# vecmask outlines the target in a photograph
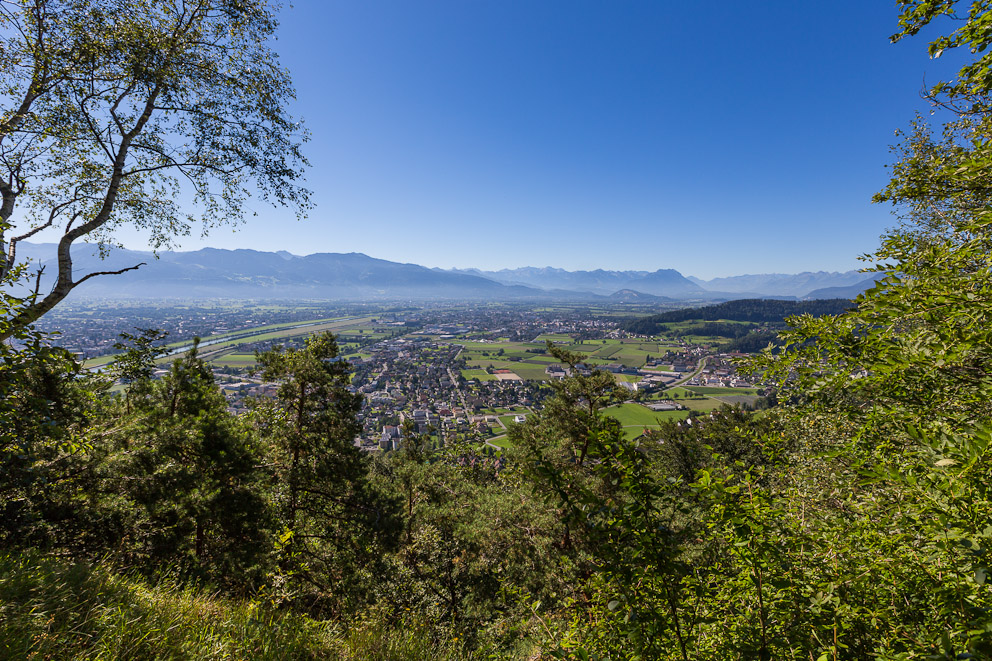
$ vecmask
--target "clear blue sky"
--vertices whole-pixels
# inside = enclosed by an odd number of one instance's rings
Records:
[[[889,44],[899,14],[893,0],[715,0],[707,2],[660,0],[298,0],[283,12],[277,49],[294,78],[298,96],[295,111],[311,130],[309,183],[317,207],[303,223],[268,207],[236,231],[216,228],[207,239],[183,241],[183,249],[211,246],[295,252],[363,252],[378,258],[443,267],[553,266],[571,269],[674,269],[704,278],[737,274],[858,268],[857,255],[875,249],[880,234],[895,223],[889,209],[870,204],[870,196],[884,185],[894,130],[906,126],[916,110],[926,111],[920,86],[947,76],[955,62],[928,60],[925,36]],[[142,247],[132,237],[123,237],[129,247]]]

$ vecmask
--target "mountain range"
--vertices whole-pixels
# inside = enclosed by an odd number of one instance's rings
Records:
[[[592,300],[624,302],[705,301],[760,297],[791,298],[832,298],[838,295],[853,296],[873,283],[861,272],[747,275],[707,281],[685,276],[672,268],[653,271],[570,271],[548,267],[484,271],[476,269],[440,269],[373,258],[360,253],[317,253],[301,257],[284,251],[276,252],[208,248],[187,252],[161,251],[157,254],[114,248],[102,260],[97,245],[83,244],[74,248],[73,259],[77,278],[92,271],[112,271],[144,263],[140,269],[120,275],[95,277],[76,289],[79,296],[117,298],[206,298],[383,300],[387,299]],[[44,267],[42,289],[50,285],[57,270],[54,244],[23,243],[18,245],[18,258]]]
[[[563,289],[602,295],[610,295],[621,290],[630,290],[658,296],[690,298],[707,298],[708,290],[672,269],[660,269],[654,272],[640,271],[609,271],[600,269],[592,271],[570,271],[549,267],[540,268],[524,267],[510,270],[486,271],[475,269],[453,270],[453,272],[482,277],[507,285],[519,285],[544,289]]]

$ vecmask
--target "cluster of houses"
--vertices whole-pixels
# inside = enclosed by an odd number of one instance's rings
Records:
[[[479,413],[493,408],[528,405],[533,402],[531,384],[510,380],[468,384],[460,374],[465,365],[458,355],[461,348],[436,336],[430,337],[419,333],[377,343],[369,349],[370,357],[355,362],[351,390],[365,395],[360,417],[364,430],[356,444],[368,451],[392,451],[402,447],[405,430],[409,428],[419,434],[430,434],[442,441],[472,436],[482,438],[492,434],[492,428],[502,426],[497,417]],[[436,324],[428,328],[450,336],[455,328]]]

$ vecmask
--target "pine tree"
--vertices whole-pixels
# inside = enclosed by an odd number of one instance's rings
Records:
[[[345,390],[349,380],[348,363],[339,359],[336,341],[330,332],[308,337],[302,350],[279,347],[256,355],[264,379],[281,381],[274,403],[260,407],[257,418],[277,460],[277,504],[281,520],[280,561],[290,598],[301,600],[314,610],[338,610],[346,605],[342,602],[362,588],[366,575],[359,568],[372,572],[379,559],[379,545],[390,542],[394,531],[392,502],[382,498],[368,485],[366,462],[354,442],[361,430],[357,420],[362,398]]]
[[[274,523],[266,495],[261,451],[246,427],[226,411],[227,404],[206,364],[199,358],[196,340],[188,353],[174,362],[168,374],[140,389],[144,396],[131,402],[132,412],[125,411],[118,422],[120,445],[107,459],[105,474],[123,487],[121,493],[125,500],[123,515],[133,517],[123,545],[130,561],[146,569],[169,563],[192,575],[206,578],[230,591],[243,592],[259,585],[266,568],[266,555],[272,547],[271,535]]]

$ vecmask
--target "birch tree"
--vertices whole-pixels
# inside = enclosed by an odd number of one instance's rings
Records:
[[[80,273],[74,271],[71,248],[80,239],[112,246],[115,228],[128,225],[146,230],[154,248],[165,247],[201,222],[205,230],[220,223],[240,222],[254,199],[291,207],[300,215],[309,207],[309,192],[299,184],[306,161],[299,148],[308,136],[286,110],[294,94],[289,76],[270,47],[277,25],[275,4],[266,0],[0,0],[0,185],[0,280],[8,289],[17,276],[17,244],[42,232],[59,232],[55,281],[49,291],[41,291],[41,273],[34,273],[33,292],[8,309],[0,341],[38,319],[89,278],[136,269],[140,264],[115,271]]]

